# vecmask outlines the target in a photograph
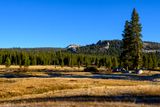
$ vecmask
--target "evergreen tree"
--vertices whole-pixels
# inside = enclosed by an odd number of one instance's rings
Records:
[[[134,39],[133,40],[133,51],[134,49],[133,60],[134,60],[133,63],[134,61],[133,66],[134,68],[139,69],[142,65],[142,52],[143,44],[141,39],[142,37],[141,33],[142,29],[141,24],[139,22],[139,16],[136,10],[137,9],[134,9],[132,15],[131,22],[131,26],[132,30],[130,31],[132,31],[131,35],[132,35]]]
[[[148,68],[148,55],[143,55],[143,67]]]
[[[111,69],[112,65],[112,62],[110,58],[109,58],[106,64],[106,67],[110,69]]]
[[[72,56],[69,60],[69,66],[72,67],[73,67],[73,61]]]
[[[24,67],[27,68],[28,68],[28,67],[30,64],[30,60],[28,56],[25,56],[24,63]]]
[[[64,66],[64,59],[62,58],[60,59],[61,65],[62,69]]]
[[[11,65],[11,61],[9,57],[7,57],[5,63],[5,65],[8,69]]]
[[[102,57],[99,61],[99,63],[98,67],[101,68],[99,67],[104,66],[104,61]]]
[[[80,68],[82,61],[82,57],[78,56],[77,61],[78,68]]]
[[[134,53],[132,51],[134,50],[131,49],[132,45],[133,38],[131,34],[131,26],[129,21],[126,21],[125,26],[125,28],[122,35],[123,36],[122,43],[123,43],[121,49],[122,47],[122,52],[120,57],[121,63],[121,67],[122,65],[125,69],[129,70],[128,69],[132,67],[133,63],[132,61],[132,57],[131,53]]]
[[[85,58],[85,66],[88,67],[89,63],[89,59],[87,58]]]
[[[95,64],[98,68],[98,58],[96,58],[95,63]]]
[[[157,67],[158,66],[156,56],[153,52],[152,55],[153,67],[152,66],[153,69]]]
[[[31,60],[31,64],[33,65],[37,65],[37,61],[35,56],[33,56]]]
[[[0,65],[2,65],[2,56],[0,54]]]
[[[71,53],[69,60],[69,66],[72,67],[73,67],[74,63],[73,56]]]
[[[112,62],[112,67],[114,68],[118,67],[118,61],[116,57],[115,56],[112,60],[113,64]]]
[[[131,69],[139,69],[141,67],[142,63],[142,46],[143,46],[141,38],[142,37],[141,32],[141,24],[139,22],[139,16],[137,12],[136,13],[136,9],[134,9],[132,15],[131,21],[126,21],[125,26],[125,28],[122,35],[123,36],[122,43],[123,41],[122,48],[122,52],[120,57],[121,61],[121,65],[128,70],[128,68]]]
[[[151,69],[153,68],[153,61],[151,55],[149,55],[148,64],[148,68]]]

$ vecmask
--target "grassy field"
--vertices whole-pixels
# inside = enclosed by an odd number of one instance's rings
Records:
[[[71,70],[69,71],[80,70],[78,71],[82,70],[81,71],[85,68],[83,67],[79,67],[81,68],[75,67],[71,67],[73,68],[69,67],[65,66],[66,67],[57,66],[47,65],[49,66],[45,65],[47,66],[35,65],[37,66],[29,66],[28,69],[35,70],[43,69],[54,70],[61,70],[59,71],[64,70]],[[19,66],[13,65],[8,68],[12,69],[19,69]],[[4,65],[0,65],[0,69],[4,69],[7,67]]]
[[[147,107],[153,106],[157,107],[160,106],[160,81],[159,72],[146,72],[146,74],[139,75],[131,74],[105,74],[107,75],[101,74],[93,74],[90,72],[82,72],[82,70],[77,71],[78,68],[71,69],[65,70],[67,68],[60,70],[53,68],[42,67],[38,69],[38,67],[33,67],[27,70],[22,71],[17,68],[4,69],[1,65],[0,76],[0,107],[24,107],[29,106],[33,107],[37,106],[37,107],[41,106],[46,107],[46,106],[50,107],[54,106],[59,107],[104,107],[108,106],[111,107],[135,107],[142,106]]]

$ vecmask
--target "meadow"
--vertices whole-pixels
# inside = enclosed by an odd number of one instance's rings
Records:
[[[31,66],[26,69],[21,68],[21,69],[17,66],[12,66],[9,68],[5,68],[5,66],[0,66],[0,106],[3,107],[37,107],[41,106],[44,107],[50,107],[54,106],[59,107],[107,107],[105,106],[112,107],[136,107],[140,106],[145,107],[149,107],[151,106],[156,107],[160,106],[160,71],[145,71],[145,73],[140,75],[134,74],[123,74],[119,73],[105,74],[88,72],[84,72],[82,68],[59,67],[51,66]]]

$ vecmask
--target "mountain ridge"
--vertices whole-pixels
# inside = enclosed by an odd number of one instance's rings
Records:
[[[65,47],[66,48],[50,47],[43,47],[27,48],[19,48],[21,47],[13,48],[0,48],[0,50],[17,50],[34,51],[59,51],[70,52],[80,54],[93,54],[110,55],[119,55],[121,51],[122,41],[122,40],[115,39],[113,40],[100,40],[96,42],[98,43],[94,43],[83,46],[76,44],[71,44]],[[152,52],[156,53],[154,52],[159,52],[160,54],[160,43],[158,42],[147,41],[143,41],[143,52],[148,53]]]
[[[83,53],[88,54],[86,53],[93,54],[100,54],[115,55],[119,55],[121,51],[122,41],[123,40],[119,40],[115,39],[116,40],[99,40],[96,44],[92,44],[84,46],[82,46],[77,49],[77,53]],[[143,52],[145,53],[156,52],[160,52],[160,43],[156,42],[148,41],[143,41]]]

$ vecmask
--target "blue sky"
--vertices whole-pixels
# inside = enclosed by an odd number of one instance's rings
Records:
[[[68,45],[73,43],[83,45],[95,43],[99,40],[103,40],[122,39],[121,35],[124,28],[125,21],[130,19],[133,8],[136,8],[140,16],[140,20],[143,26],[143,40],[151,41],[160,42],[160,32],[159,28],[160,24],[160,0],[0,0],[0,48],[17,47],[65,47]]]

